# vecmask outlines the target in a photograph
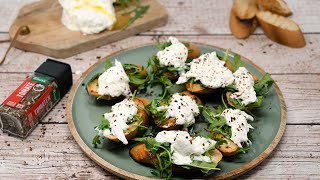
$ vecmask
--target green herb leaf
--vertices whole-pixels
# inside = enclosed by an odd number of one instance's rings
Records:
[[[97,135],[93,138],[92,144],[94,145],[94,148],[97,148],[97,145],[100,144],[101,144],[100,137],[101,136]]]
[[[110,60],[108,59],[106,59],[104,67],[106,71],[107,70],[112,67],[112,64]]]
[[[246,146],[248,147],[243,147],[238,149],[237,151],[238,155],[240,153],[246,153],[250,150],[250,146]]]
[[[157,46],[159,50],[163,50],[167,47],[171,46],[172,43],[170,42],[166,42],[160,43],[159,39],[158,41],[157,39],[156,46]]]
[[[102,115],[101,119],[101,123],[100,124],[97,128],[100,130],[110,129],[108,128],[110,128],[110,124],[108,120],[103,116],[105,115]]]
[[[124,25],[122,29],[124,29],[122,30],[126,29],[139,18],[148,11],[148,10],[150,6],[148,5],[144,6],[139,6],[136,8],[134,13],[135,13],[134,17],[130,18],[126,25]]]
[[[248,104],[248,107],[256,108],[261,107],[263,103],[263,98],[264,100],[263,96],[257,96],[257,99],[254,103]]]
[[[96,74],[90,79],[86,85],[86,88],[85,88],[88,93],[88,87],[90,83],[99,77],[102,73],[98,73]],[[97,85],[98,87],[98,82]]]
[[[148,78],[144,78],[140,76],[142,75],[129,75],[128,78],[129,76],[130,83],[137,85],[141,85],[146,83],[148,80]]]
[[[266,73],[254,86],[254,88],[256,92],[257,95],[265,95],[267,94],[274,83],[274,81],[271,77],[269,73]]]
[[[224,61],[226,61],[228,58],[230,51],[230,49],[227,49],[225,53],[223,58],[221,59]]]
[[[162,178],[165,177],[170,178],[172,174],[172,166],[173,162],[171,156],[170,148],[168,143],[160,143],[155,140],[155,138],[149,137],[145,137],[141,138],[135,138],[134,140],[142,142],[146,145],[146,147],[151,153],[155,154],[159,162],[159,164],[155,166],[156,168],[156,170],[151,171],[152,174],[157,176],[158,177]]]
[[[235,53],[233,60],[232,62],[231,60],[231,64],[234,71],[238,70],[239,67],[243,67],[244,66],[244,62],[242,60],[241,62],[241,58],[240,55],[236,54]]]
[[[135,74],[139,73],[140,70],[139,67],[135,66],[137,65],[129,64],[123,64],[123,67],[127,74]]]
[[[217,164],[213,162],[207,163],[209,162],[199,161],[193,161],[190,165],[186,165],[189,166],[199,168],[203,173],[207,173],[211,170],[218,170],[220,169],[216,168]]]

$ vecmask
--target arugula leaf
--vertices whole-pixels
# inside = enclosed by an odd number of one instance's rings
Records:
[[[217,167],[216,169],[217,163],[211,162],[210,163],[202,161],[194,161],[190,164],[186,166],[189,166],[198,168],[202,171],[200,172],[207,173],[211,170],[219,170]],[[184,165],[183,167],[185,167]]]
[[[253,103],[249,104],[248,107],[257,108],[262,106],[263,100],[264,99],[263,96],[257,96],[257,100]]]
[[[100,144],[101,144],[100,137],[100,135],[96,135],[93,139],[92,143],[94,146],[94,148],[97,148],[97,145]]]
[[[108,120],[103,116],[105,115],[102,115],[101,119],[101,123],[100,124],[97,128],[100,130],[104,130],[110,128],[110,124]]]
[[[216,108],[216,112],[215,113],[217,114],[221,114],[226,108],[224,106],[220,105]]]
[[[156,123],[159,125],[167,119],[166,116],[166,111],[158,111],[157,108],[161,106],[159,101],[155,99],[153,99],[150,104],[145,107],[145,109],[149,115],[150,113],[151,115],[154,119],[158,119],[160,120]],[[164,101],[166,100],[162,100],[160,101]]]
[[[159,79],[158,77],[156,81],[154,77],[153,76],[153,80],[149,83],[152,85],[154,85],[158,84],[162,86],[162,91],[161,95],[162,99],[167,99],[169,98],[168,89],[173,86],[174,86],[174,85],[168,77],[169,76],[161,76]]]
[[[145,74],[140,74],[140,71],[143,71],[144,69],[143,65],[141,70],[138,66],[131,64],[123,64],[123,67],[127,74],[129,78],[131,84],[137,85],[139,90],[140,90],[144,89],[147,85],[148,81],[149,83],[150,78],[149,74],[143,75]]]
[[[242,59],[241,58],[240,55],[236,54],[235,54],[233,60],[233,62],[231,62],[232,67],[234,71],[238,70],[239,67],[243,67],[244,66],[244,62],[240,60]]]
[[[125,71],[129,74],[135,74],[139,73],[140,70],[139,67],[135,66],[137,65],[129,64],[123,64],[123,67]]]
[[[129,75],[128,78],[129,76],[130,83],[137,85],[142,85],[146,83],[146,81],[147,83],[149,78],[144,78],[140,76],[142,75]]]
[[[224,91],[227,91],[236,92],[236,88],[234,83],[232,84],[231,84],[225,87]]]
[[[274,81],[271,77],[269,73],[266,73],[254,86],[254,88],[256,92],[257,95],[265,95],[267,94],[274,83]]]
[[[221,59],[224,61],[226,61],[227,60],[230,53],[230,49],[227,49],[225,53],[223,58]]]
[[[160,43],[159,38],[156,43],[156,47],[157,46],[159,50],[163,50],[167,47],[171,46],[172,43],[170,42],[166,42]]]
[[[97,126],[98,131],[99,130],[103,130],[108,129],[110,128],[110,124],[108,120],[103,116],[105,115],[102,115],[101,120],[101,122],[99,126]],[[98,144],[101,144],[100,137],[101,137],[99,133],[98,135],[96,135],[93,139],[92,143],[94,146],[96,148]]]
[[[240,146],[238,150],[237,149],[237,154],[242,153],[246,153],[250,150],[250,146],[246,146],[248,147],[244,147],[240,148]]]
[[[99,77],[102,73],[98,73],[96,74],[90,79],[86,85],[85,90],[86,88],[87,93],[88,91],[88,87],[90,83]],[[98,87],[98,82],[97,85]]]
[[[112,64],[109,59],[106,59],[104,67],[106,71],[107,70],[112,67]]]
[[[148,11],[148,10],[150,6],[149,5],[143,6],[141,5],[137,7],[134,12],[135,13],[134,17],[130,18],[126,25],[124,25],[122,29],[124,30],[126,29],[135,21]]]
[[[134,140],[136,141],[143,142],[146,146],[147,149],[150,150],[151,153],[156,154],[158,151],[161,145],[162,144],[158,142],[154,139],[156,138],[150,137],[143,137],[141,138],[135,138]]]
[[[225,108],[223,106],[219,106],[214,114],[210,109],[205,107],[201,107],[202,109],[202,113],[204,118],[208,123],[208,130],[209,128],[210,132],[214,132],[225,135],[225,136],[230,137],[231,137],[232,133],[231,134],[231,129],[230,127],[226,125],[226,121],[224,117],[220,115]]]
[[[155,166],[156,168],[156,170],[152,170],[151,173],[156,176],[161,178],[166,177],[167,177],[168,180],[171,177],[172,173],[172,168],[173,162],[171,156],[170,148],[168,143],[160,143],[155,140],[155,138],[149,137],[145,137],[141,138],[135,138],[134,140],[142,142],[145,144],[147,149],[153,154],[155,154],[159,162],[159,164]]]

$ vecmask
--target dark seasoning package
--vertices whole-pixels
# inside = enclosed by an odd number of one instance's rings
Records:
[[[72,73],[70,65],[49,59],[38,67],[33,76],[28,77],[0,106],[0,127],[3,131],[23,138],[27,137],[36,126],[57,103],[69,90],[72,85]]]

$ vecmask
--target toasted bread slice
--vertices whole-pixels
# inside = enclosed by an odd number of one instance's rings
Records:
[[[187,45],[188,51],[188,55],[187,59],[190,60],[194,59],[199,57],[201,52],[198,46],[193,43],[188,43],[188,47]]]
[[[241,20],[250,19],[254,18],[257,12],[258,12],[258,8],[255,2],[255,0],[234,0],[232,9],[235,13],[237,17],[241,19]]]
[[[132,148],[131,149],[129,153],[130,155],[136,162],[144,164],[153,166],[157,166],[159,164],[159,160],[158,160],[156,155],[151,153],[146,147],[147,146],[143,143],[139,143]],[[222,159],[222,154],[219,150],[215,149],[211,150],[210,149],[209,153],[211,156],[211,161],[215,163],[219,163]],[[183,168],[182,167],[178,165],[174,165],[173,167],[173,171],[177,173],[184,173],[193,172],[197,172],[200,170],[197,168],[193,167],[189,169]]]
[[[142,163],[148,165],[155,166],[159,164],[159,162],[155,154],[152,154],[146,147],[144,143],[140,143],[136,145],[131,149],[130,150],[130,156],[137,162]]]
[[[243,39],[247,38],[254,32],[257,27],[257,21],[255,17],[251,19],[247,20],[241,20],[237,17],[235,12],[232,9],[230,13],[230,18],[229,22],[230,30],[232,33],[236,38]]]
[[[302,47],[306,45],[304,37],[302,32],[299,26],[293,21],[289,19],[270,12],[268,11],[261,11],[257,13],[257,15],[258,21],[266,35],[268,37],[272,40],[281,44],[291,47],[295,48],[299,48]]]
[[[159,125],[160,128],[166,130],[181,130],[183,127],[183,125],[180,125],[176,124],[176,118],[172,117],[170,118],[169,118],[165,121],[160,124]],[[182,95],[185,95],[191,97],[197,104],[201,104],[201,105],[203,104],[199,97],[198,97],[195,95],[194,95],[188,91],[184,91],[179,93]],[[158,118],[154,119],[154,121],[157,125],[159,123],[159,119]]]
[[[148,127],[149,125],[149,121],[148,116],[144,109],[145,105],[144,104],[140,99],[136,98],[132,99],[137,106],[138,108],[138,110],[136,115],[142,119],[142,121],[141,125],[145,127]],[[139,122],[138,121],[134,121],[129,125],[128,132],[125,132],[125,136],[127,140],[130,140],[142,134],[140,133],[143,133],[143,130],[140,130],[138,124],[139,126]],[[113,141],[120,142],[120,141],[116,136],[112,135],[111,135],[107,138]]]
[[[223,135],[221,134],[213,133],[213,137],[216,138],[222,139],[226,141],[228,143],[225,143],[216,147],[224,156],[232,156],[236,154],[237,154],[237,152],[239,148],[237,144],[236,144],[231,140],[227,138]]]
[[[212,94],[216,92],[217,90],[218,89],[214,89],[202,87],[200,83],[193,83],[187,82],[186,84],[186,88],[189,92],[197,94]]]
[[[285,1],[283,0],[256,0],[257,5],[260,5],[264,10],[268,10],[272,12],[286,17],[292,15],[292,12]]]

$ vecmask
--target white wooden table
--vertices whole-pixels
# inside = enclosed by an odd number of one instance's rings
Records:
[[[74,73],[74,80],[78,80],[79,74],[74,72],[82,72],[102,57],[116,51],[140,44],[153,42],[159,37],[163,40],[170,35],[178,36],[181,40],[200,42],[231,49],[236,52],[250,59],[269,72],[277,82],[284,95],[287,106],[288,116],[285,134],[277,148],[262,164],[245,174],[241,178],[255,179],[259,178],[280,179],[320,178],[320,29],[320,1],[314,0],[299,1],[295,0],[287,0],[294,13],[291,18],[299,23],[305,35],[307,44],[305,48],[293,49],[277,44],[266,38],[260,28],[248,40],[237,40],[230,33],[228,25],[229,10],[231,6],[231,1],[219,0],[210,1],[204,0],[159,0],[167,9],[170,16],[168,25],[93,50],[73,57],[60,60],[71,65]],[[65,179],[70,178],[79,179],[117,179],[117,177],[104,170],[84,155],[74,140],[68,128],[66,120],[66,105],[67,95],[48,115],[44,120],[32,133],[27,139],[21,140],[0,132],[0,179]],[[31,73],[48,57],[15,49],[10,52],[4,65],[0,66],[0,98],[1,102]],[[0,0],[0,56],[1,58],[9,45],[8,30],[20,7],[35,0]]]

